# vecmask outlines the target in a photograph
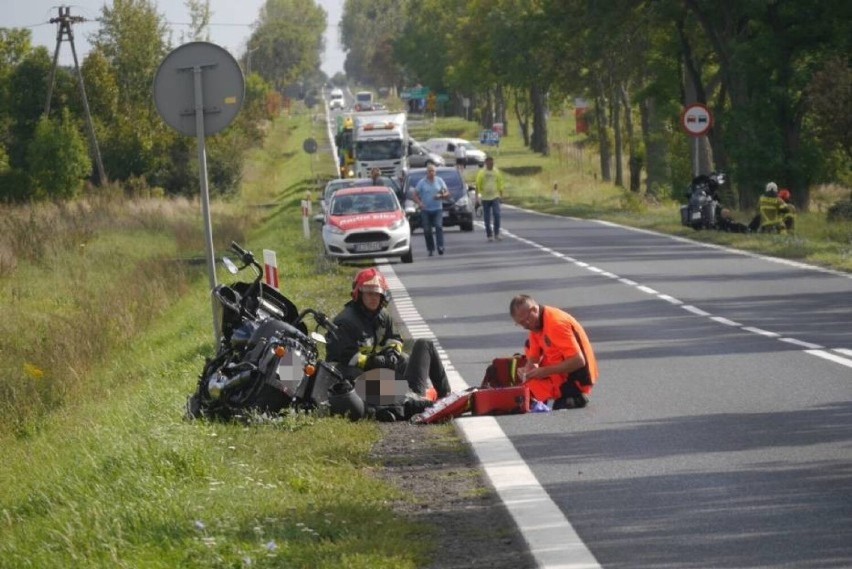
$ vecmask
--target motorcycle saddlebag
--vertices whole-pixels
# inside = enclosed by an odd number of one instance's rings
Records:
[[[472,409],[473,415],[492,415],[521,414],[530,412],[530,393],[528,387],[522,385],[508,387],[476,390],[472,398]]]

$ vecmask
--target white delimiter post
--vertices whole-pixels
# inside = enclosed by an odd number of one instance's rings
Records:
[[[280,290],[279,281],[279,274],[277,264],[277,256],[274,250],[263,249],[264,267],[264,282],[268,285],[277,290]]]
[[[305,238],[308,239],[310,238],[310,218],[311,204],[309,200],[302,200],[301,203],[302,216],[303,232]]]

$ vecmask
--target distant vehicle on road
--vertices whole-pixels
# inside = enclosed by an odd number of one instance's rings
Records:
[[[355,98],[354,110],[359,112],[364,111],[370,111],[374,110],[374,99],[372,91],[360,91],[356,93]]]
[[[410,137],[408,147],[408,164],[409,168],[423,168],[429,165],[441,166],[445,166],[445,161],[442,156],[427,149],[420,143]]]
[[[472,188],[466,185],[459,171],[453,167],[437,167],[436,175],[444,180],[450,193],[452,199],[443,202],[443,223],[444,227],[453,226],[458,226],[462,232],[473,231],[474,204],[471,198]],[[421,227],[421,219],[420,212],[411,198],[416,186],[426,176],[426,168],[411,169],[404,182],[403,191],[406,197],[405,210],[408,216],[412,231]]]
[[[466,140],[458,138],[432,138],[423,143],[423,146],[430,151],[441,155],[448,162],[455,164],[455,152],[456,146],[461,145],[465,147],[466,165],[475,165],[480,167],[484,167],[486,154],[472,143]]]
[[[329,109],[333,110],[335,109],[339,109],[343,110],[345,107],[345,101],[343,92],[339,88],[335,88],[330,92],[329,105]]]

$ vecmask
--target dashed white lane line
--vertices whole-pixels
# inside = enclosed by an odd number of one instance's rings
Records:
[[[793,338],[783,337],[777,333],[753,327],[746,326],[724,318],[713,315],[692,305],[685,304],[681,301],[668,295],[658,293],[651,288],[627,278],[623,278],[567,256],[556,255],[557,257],[593,272],[617,279],[621,283],[649,294],[655,294],[660,299],[673,304],[679,305],[685,310],[698,316],[706,317],[721,324],[738,327],[745,331],[806,348],[803,352],[852,368],[852,361],[828,352],[820,351],[825,347]],[[852,274],[780,258],[768,257],[755,253],[733,249],[719,245],[696,242],[685,238],[657,233],[653,231],[625,226],[603,220],[594,220],[594,222],[602,225],[655,236],[668,238],[674,241],[759,259],[773,263],[837,276],[852,280]],[[500,231],[507,237],[513,238],[543,252],[550,251],[550,249],[530,240],[515,235],[504,229]],[[553,214],[524,210],[526,213],[565,220],[566,217]],[[844,348],[832,348],[833,352],[852,358],[852,349]],[[477,222],[480,226],[483,222]]]
[[[806,350],[806,353],[822,358],[826,360],[834,362],[847,367],[852,368],[852,360],[841,357],[830,352],[823,350],[816,349],[812,350]]]
[[[539,567],[547,569],[600,569],[600,565],[583,542],[563,513],[541,486],[529,467],[521,457],[494,417],[477,417],[456,419],[455,426],[470,443],[488,478],[515,521]],[[384,263],[379,266],[388,281],[396,307],[405,306],[405,312],[397,310],[413,339],[424,337],[433,340],[447,372],[450,385],[454,392],[470,387],[455,369],[446,352],[415,308],[405,288],[390,264]]]
[[[852,360],[848,360],[841,356],[824,351],[822,346],[793,338],[785,337],[778,333],[760,328],[745,325],[723,317],[717,316],[695,306],[685,303],[679,299],[660,292],[650,287],[627,278],[621,277],[603,269],[567,256],[553,253],[551,249],[532,241],[518,236],[505,229],[501,231],[506,237],[513,238],[538,250],[588,270],[593,273],[612,278],[623,284],[677,306],[694,315],[708,318],[713,321],[726,326],[735,327],[747,332],[769,338],[778,339],[786,343],[803,347],[805,353],[838,363],[845,366],[852,367]],[[847,274],[784,260],[777,260],[752,254],[744,253],[750,256],[773,261],[780,261],[784,264],[849,277]],[[836,347],[833,351],[843,355],[852,357],[852,350]],[[709,247],[738,253],[742,252],[708,244]],[[695,242],[676,237],[670,237],[676,241],[688,242],[694,246]],[[626,227],[622,228],[657,235],[660,235],[652,232]],[[612,223],[597,221],[601,224],[616,227],[623,227]]]
[[[515,520],[539,566],[548,569],[599,569],[600,565],[579,537],[571,524],[542,487],[493,417],[478,417],[474,420],[460,419],[455,424],[471,444],[488,477]],[[822,346],[742,324],[710,313],[630,279],[622,277],[503,230],[502,233],[547,254],[656,297],[695,315],[708,318],[714,322],[804,348],[804,353],[852,368],[852,354],[852,349],[834,348],[831,353]],[[417,311],[405,288],[394,272],[391,265],[377,258],[394,294],[394,304],[413,338],[427,338],[434,341],[446,369],[451,388],[455,391],[464,389],[469,386],[455,369],[446,352]],[[707,247],[740,254],[782,264],[850,278],[847,274],[782,259],[771,258],[709,244],[699,244]],[[601,224],[654,235],[661,234],[598,220]],[[695,245],[695,241],[669,236],[673,240]]]

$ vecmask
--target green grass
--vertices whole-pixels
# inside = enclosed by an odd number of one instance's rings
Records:
[[[402,496],[370,475],[369,449],[379,434],[373,423],[295,415],[245,426],[183,421],[183,403],[194,387],[206,356],[213,355],[212,320],[205,267],[175,262],[176,257],[204,258],[200,223],[186,217],[173,224],[157,211],[140,217],[148,228],[127,230],[94,228],[84,246],[66,247],[62,254],[33,263],[22,259],[4,281],[2,301],[7,314],[4,331],[15,377],[7,378],[0,393],[6,415],[0,437],[5,459],[0,464],[0,568],[130,567],[422,567],[430,544],[419,537],[428,529],[398,520],[386,505]],[[319,136],[314,123],[304,114],[277,123],[264,150],[255,152],[244,185],[246,198],[214,205],[214,234],[220,254],[232,237],[257,253],[266,247],[277,251],[282,290],[300,307],[310,306],[334,314],[345,302],[354,269],[324,262],[315,225],[308,240],[303,236],[299,201],[315,186],[319,168],[307,177],[301,145],[306,136]],[[163,286],[174,267],[184,267],[174,287]],[[43,403],[29,407],[22,383],[32,386],[29,396]],[[51,365],[38,358],[51,351],[56,354]],[[28,361],[41,373],[20,371]],[[62,345],[61,332],[71,336],[70,345]],[[89,341],[90,351],[74,355]]]

